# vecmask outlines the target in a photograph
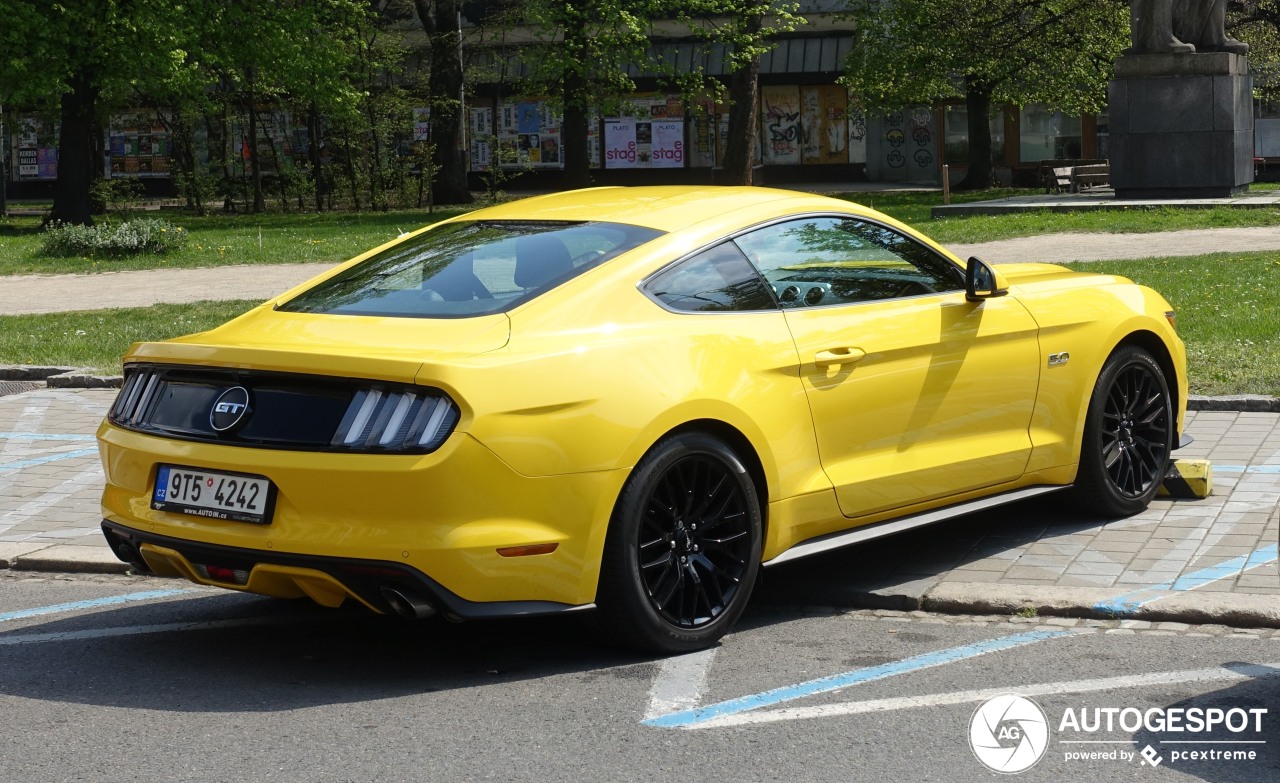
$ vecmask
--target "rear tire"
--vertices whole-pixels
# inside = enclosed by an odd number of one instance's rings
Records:
[[[1073,490],[1077,504],[1084,510],[1110,518],[1130,516],[1146,509],[1158,491],[1171,459],[1175,415],[1167,381],[1161,368],[1149,352],[1136,346],[1121,346],[1110,356],[1096,382],[1087,413],[1078,475]]]
[[[732,628],[746,606],[759,571],[763,519],[753,479],[729,446],[709,434],[692,432],[673,435],[657,443],[637,466],[618,497],[606,542],[597,597],[598,622],[608,641],[644,651],[667,654],[696,651],[713,645]]]

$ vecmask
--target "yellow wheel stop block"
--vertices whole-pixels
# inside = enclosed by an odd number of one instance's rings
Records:
[[[1157,496],[1187,499],[1204,499],[1212,493],[1212,465],[1209,460],[1197,459],[1178,459],[1171,463]]]

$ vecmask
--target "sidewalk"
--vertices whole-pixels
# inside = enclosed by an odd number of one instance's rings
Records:
[[[1216,485],[1212,497],[1198,501],[1158,499],[1145,514],[1106,523],[1064,510],[1053,495],[765,571],[772,584],[804,589],[808,582],[820,582],[833,605],[1005,614],[1031,610],[1042,616],[1113,617],[1280,628],[1280,573],[1277,569],[1277,542],[1280,513],[1280,414],[1203,411],[1189,413],[1189,432],[1197,441],[1178,455],[1213,459]],[[116,395],[110,390],[41,389],[0,397],[0,568],[52,571],[124,572],[97,532],[102,475],[92,434]]]
[[[332,267],[328,264],[309,263],[75,274],[0,276],[0,316],[126,307],[143,307],[161,303],[183,303],[203,300],[268,299]],[[974,244],[955,244],[949,248],[963,260],[974,254],[992,263],[1027,262],[1056,263],[1233,252],[1280,250],[1280,227],[1187,230],[1152,234],[1054,234]]]

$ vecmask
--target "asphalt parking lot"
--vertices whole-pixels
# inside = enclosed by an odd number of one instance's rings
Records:
[[[1020,779],[1272,781],[1280,771],[1280,724],[1271,711],[1280,701],[1280,633],[1270,630],[1023,617],[946,615],[824,608],[817,594],[798,607],[788,585],[766,586],[739,629],[714,650],[664,660],[637,657],[599,643],[581,621],[564,618],[457,625],[403,621],[132,577],[9,573],[0,574],[0,730],[21,753],[0,752],[0,781],[116,780],[157,769],[173,779],[325,781],[410,780],[633,780],[980,781],[1004,777],[985,767],[969,743],[973,721],[987,701],[1009,691],[1034,699],[1047,720],[1040,758]],[[1207,732],[1150,730],[1168,715],[1194,715],[1196,710],[1238,718]],[[1075,727],[1110,709],[1115,725],[1088,732]]]

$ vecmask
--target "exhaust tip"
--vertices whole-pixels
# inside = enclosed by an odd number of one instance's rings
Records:
[[[151,569],[147,564],[140,551],[133,543],[123,539],[118,539],[111,543],[111,548],[114,554],[122,561],[141,573],[151,573]]]
[[[380,590],[382,597],[396,614],[407,619],[420,620],[428,618],[436,614],[436,610],[424,599],[414,591],[397,585],[384,585]]]

